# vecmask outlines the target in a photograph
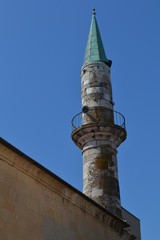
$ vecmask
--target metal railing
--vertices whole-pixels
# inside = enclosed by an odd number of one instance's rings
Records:
[[[82,126],[83,125],[89,124],[93,124],[95,123],[100,125],[111,126],[116,125],[125,129],[125,117],[120,113],[116,111],[109,109],[103,109],[102,111],[98,110],[98,111],[94,109],[90,109],[87,113],[80,112],[74,116],[71,122],[73,130],[74,130]]]

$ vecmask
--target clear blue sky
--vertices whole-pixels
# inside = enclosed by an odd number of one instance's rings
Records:
[[[68,182],[75,187],[82,191],[82,169],[81,152],[70,139],[71,129],[71,118],[81,110],[80,87],[80,71],[82,64],[90,26],[92,6],[96,8],[98,22],[107,56],[113,63],[111,71],[115,109],[125,115],[128,134],[127,140],[120,146],[118,155],[121,196],[123,206],[141,219],[142,239],[149,240],[159,238],[160,193],[160,142],[159,138],[160,134],[160,43],[160,0],[136,0],[132,1],[124,0],[97,0],[93,1],[81,0],[77,1],[73,0],[64,1],[58,0],[0,0],[0,136]]]

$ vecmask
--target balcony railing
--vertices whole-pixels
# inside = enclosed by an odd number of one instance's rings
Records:
[[[73,130],[74,130],[82,126],[83,125],[89,124],[93,124],[95,123],[100,125],[111,126],[116,125],[120,127],[125,129],[125,120],[124,116],[120,113],[116,111],[114,111],[110,109],[106,109],[100,110],[91,109],[86,113],[80,112],[74,116],[71,122],[72,124]]]

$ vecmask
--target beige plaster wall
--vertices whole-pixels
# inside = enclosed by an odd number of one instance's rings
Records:
[[[128,231],[136,236],[136,240],[141,240],[140,224],[140,220],[125,209],[123,207],[122,209],[122,214],[123,216],[127,221],[130,226],[127,229]]]
[[[122,239],[116,231],[111,227],[107,223],[108,216],[81,196],[76,193],[55,178],[51,176],[33,164],[6,147],[0,144],[0,239],[5,240],[76,240],[88,239],[93,240],[104,240],[102,239],[117,240]]]

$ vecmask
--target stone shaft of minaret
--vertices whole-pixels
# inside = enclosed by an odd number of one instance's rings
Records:
[[[89,133],[84,135],[85,143],[82,148],[83,162],[83,193],[94,200],[101,205],[117,215],[121,215],[120,193],[119,188],[118,176],[117,161],[117,137],[115,133],[114,128],[105,126],[107,122],[110,125],[114,125],[113,114],[112,89],[110,79],[110,69],[105,63],[101,62],[97,62],[88,65],[82,68],[82,107],[88,106],[88,110],[87,114],[83,113],[82,116],[83,125],[88,125],[88,129]],[[98,123],[98,126],[95,126],[94,123]]]
[[[118,177],[117,156],[117,148],[126,137],[126,132],[124,126],[115,123],[115,115],[113,110],[112,89],[110,74],[111,61],[106,58],[94,11],[92,19],[84,63],[81,72],[81,88],[82,92],[81,96],[82,100],[82,125],[75,129],[72,133],[72,138],[76,145],[81,148],[83,157],[83,193],[114,214],[121,217],[121,211],[120,194]],[[122,114],[118,115],[123,118]]]

